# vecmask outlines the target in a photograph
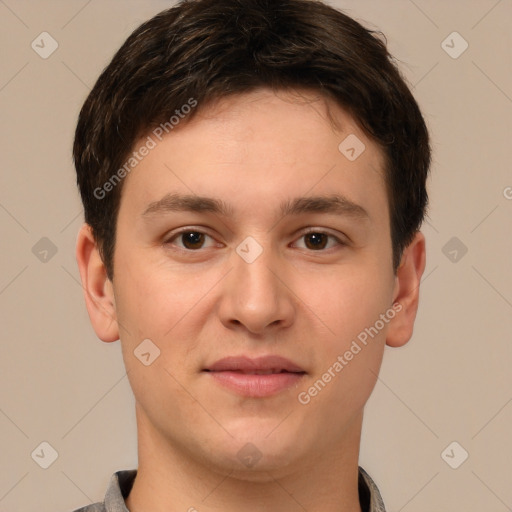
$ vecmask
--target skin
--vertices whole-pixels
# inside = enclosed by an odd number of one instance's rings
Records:
[[[307,91],[300,95],[263,89],[251,93],[227,98],[206,107],[165,137],[125,179],[118,219],[113,282],[109,282],[89,226],[83,225],[77,240],[77,258],[90,319],[99,338],[107,343],[121,339],[124,360],[136,401],[139,459],[137,479],[126,503],[131,512],[197,511],[360,511],[357,488],[357,472],[363,408],[375,385],[385,346],[401,346],[410,339],[417,310],[420,279],[425,267],[425,241],[420,231],[404,252],[399,270],[393,273],[388,203],[383,177],[381,150],[338,105],[328,104],[341,129],[335,129],[327,116],[326,101]],[[217,384],[203,369],[223,357],[234,355],[258,356],[273,354],[283,355],[307,371],[296,386],[264,398],[247,398]],[[360,332],[371,326],[396,302],[402,309],[306,406],[298,401],[299,392],[307,391],[350,346]],[[219,198],[233,209],[231,217],[204,212],[173,211],[142,217],[141,212],[168,192]],[[344,213],[307,212],[284,217],[278,212],[281,202],[303,196],[326,196],[338,193],[366,210],[364,218]],[[350,162],[337,148],[349,134],[355,134],[366,146],[364,153]],[[149,367],[142,364],[133,351],[147,337],[160,349],[160,355]],[[240,257],[235,248],[248,236],[252,236],[264,251],[250,264]],[[205,233],[204,244],[191,247],[175,232],[184,227]],[[250,442],[262,457],[251,468],[244,465],[236,453]],[[319,250],[303,232],[308,228],[334,236],[320,239],[328,243]]]

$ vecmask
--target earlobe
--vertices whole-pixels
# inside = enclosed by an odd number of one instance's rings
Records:
[[[102,341],[111,342],[119,339],[119,332],[112,283],[108,278],[106,270],[95,241],[91,228],[88,224],[84,224],[78,233],[76,247],[76,257],[81,279],[87,310],[93,327],[97,335]]]
[[[421,278],[425,268],[426,259],[425,238],[423,234],[418,231],[413,240],[404,251],[402,257],[400,265],[397,271],[394,301],[396,308],[400,307],[399,311],[390,323],[386,338],[386,345],[394,347],[399,347],[404,345],[409,341],[412,336],[419,300],[419,290]]]

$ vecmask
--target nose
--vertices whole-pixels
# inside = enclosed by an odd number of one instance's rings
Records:
[[[232,254],[234,267],[223,282],[223,289],[219,307],[219,315],[222,322],[226,327],[232,329],[236,328],[245,329],[253,334],[263,334],[267,332],[275,332],[280,329],[290,326],[294,322],[295,310],[294,296],[290,286],[289,279],[279,263],[278,258],[273,256],[270,249],[265,249],[255,261],[248,262],[237,253]]]

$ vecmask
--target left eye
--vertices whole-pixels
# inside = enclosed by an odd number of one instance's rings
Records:
[[[334,246],[343,244],[338,238],[333,235],[327,233],[316,231],[311,231],[304,234],[298,239],[300,240],[305,239],[305,248],[316,251],[328,248],[327,246],[329,243],[329,238],[335,241]]]

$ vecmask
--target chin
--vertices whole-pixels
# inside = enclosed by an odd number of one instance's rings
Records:
[[[291,468],[295,467],[297,453],[292,451],[287,447],[283,447],[279,450],[271,451],[267,448],[260,450],[255,444],[247,442],[241,449],[225,453],[224,456],[218,454],[220,467],[221,472],[226,474],[235,479],[251,482],[269,482],[289,474]]]
[[[233,436],[226,435],[221,439],[213,440],[209,454],[213,464],[217,464],[223,473],[225,472],[238,479],[262,482],[272,480],[276,474],[286,473],[287,468],[296,464],[300,458],[306,457],[307,440],[296,432],[279,425],[283,418],[276,421],[265,420],[250,424],[246,422],[239,422],[236,428],[226,428]]]

